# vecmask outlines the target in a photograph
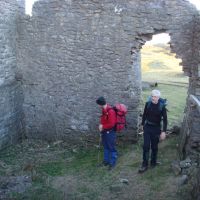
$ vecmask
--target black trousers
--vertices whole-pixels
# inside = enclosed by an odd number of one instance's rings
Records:
[[[157,160],[158,146],[160,134],[161,133],[160,126],[154,126],[146,124],[144,127],[143,140],[144,138],[143,151],[143,166],[148,166],[149,157],[150,149],[151,147],[151,163],[152,165],[156,164]]]

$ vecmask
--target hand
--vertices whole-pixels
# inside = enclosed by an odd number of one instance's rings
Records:
[[[99,126],[99,131],[101,132],[103,129],[103,127],[101,123]]]
[[[166,132],[161,132],[160,137],[160,141],[162,141],[166,139]]]

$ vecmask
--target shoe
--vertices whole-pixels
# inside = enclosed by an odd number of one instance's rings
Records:
[[[113,170],[115,166],[113,165],[109,165],[108,167],[108,171],[109,171]]]
[[[105,161],[103,161],[103,162],[98,164],[98,167],[102,167],[110,165],[109,164],[109,163]]]
[[[146,171],[147,171],[148,167],[149,166],[143,166],[143,165],[139,168],[138,173],[142,173]]]
[[[108,162],[104,161],[102,162],[104,166],[108,166],[110,164]]]

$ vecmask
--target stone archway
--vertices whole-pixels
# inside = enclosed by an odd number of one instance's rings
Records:
[[[179,154],[181,159],[185,159],[185,161],[190,163],[190,182],[193,187],[191,194],[191,199],[198,199],[200,194],[199,185],[199,172],[200,174],[199,168],[200,158],[199,154],[200,148],[200,139],[199,135],[200,131],[200,108],[199,77],[200,73],[199,72],[200,69],[199,64],[199,55],[198,57],[200,47],[199,44],[200,44],[199,40],[200,36],[199,34],[200,28],[200,20],[199,15],[194,15],[192,21],[189,23],[184,25],[182,31],[179,36],[182,36],[181,40],[184,40],[182,48],[181,46],[180,48],[178,43],[177,45],[177,36],[175,36],[176,40],[174,38],[171,44],[171,48],[172,52],[176,53],[183,60],[182,64],[184,73],[189,77],[189,83],[188,94],[184,116],[182,124],[181,133],[179,143]],[[170,33],[170,34],[173,39],[173,33]],[[143,36],[146,38],[146,35]],[[197,179],[194,177],[198,177]]]
[[[180,64],[183,61],[177,57],[175,53],[171,53],[169,43],[171,38],[168,33],[163,33],[159,34],[153,35],[152,40],[145,43],[142,47],[141,52],[142,84],[142,94],[141,103],[143,108],[150,94],[150,91],[154,89],[159,89],[161,92],[161,97],[167,99],[168,119],[168,130],[172,129],[172,127],[181,125],[183,113],[186,105],[186,100],[188,88],[188,77],[184,73]],[[141,112],[143,109],[141,107]]]
[[[182,62],[183,68],[184,73],[189,77],[189,85],[187,103],[185,111],[184,118],[182,125],[182,132],[181,136],[180,141],[179,151],[182,158],[189,156],[193,159],[194,162],[199,163],[199,157],[197,156],[199,147],[199,132],[200,128],[199,123],[200,116],[199,109],[200,102],[199,101],[199,60],[198,56],[199,48],[199,15],[194,15],[192,19],[189,23],[184,24],[184,25],[179,33],[175,32],[176,33],[170,32],[169,33],[171,37],[171,41],[170,45],[171,47],[171,51],[183,60]],[[142,34],[140,40],[142,40],[141,44],[151,39],[153,34]],[[176,38],[181,38],[180,44],[178,44],[178,39]],[[161,32],[159,31],[154,34]],[[163,30],[168,31],[169,30]]]

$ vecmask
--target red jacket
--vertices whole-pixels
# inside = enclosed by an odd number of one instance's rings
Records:
[[[102,123],[103,129],[103,130],[106,129],[111,129],[115,126],[116,122],[116,114],[115,112],[110,105],[107,104],[107,107],[104,109],[103,107],[102,111],[102,115],[100,121],[101,125]]]

